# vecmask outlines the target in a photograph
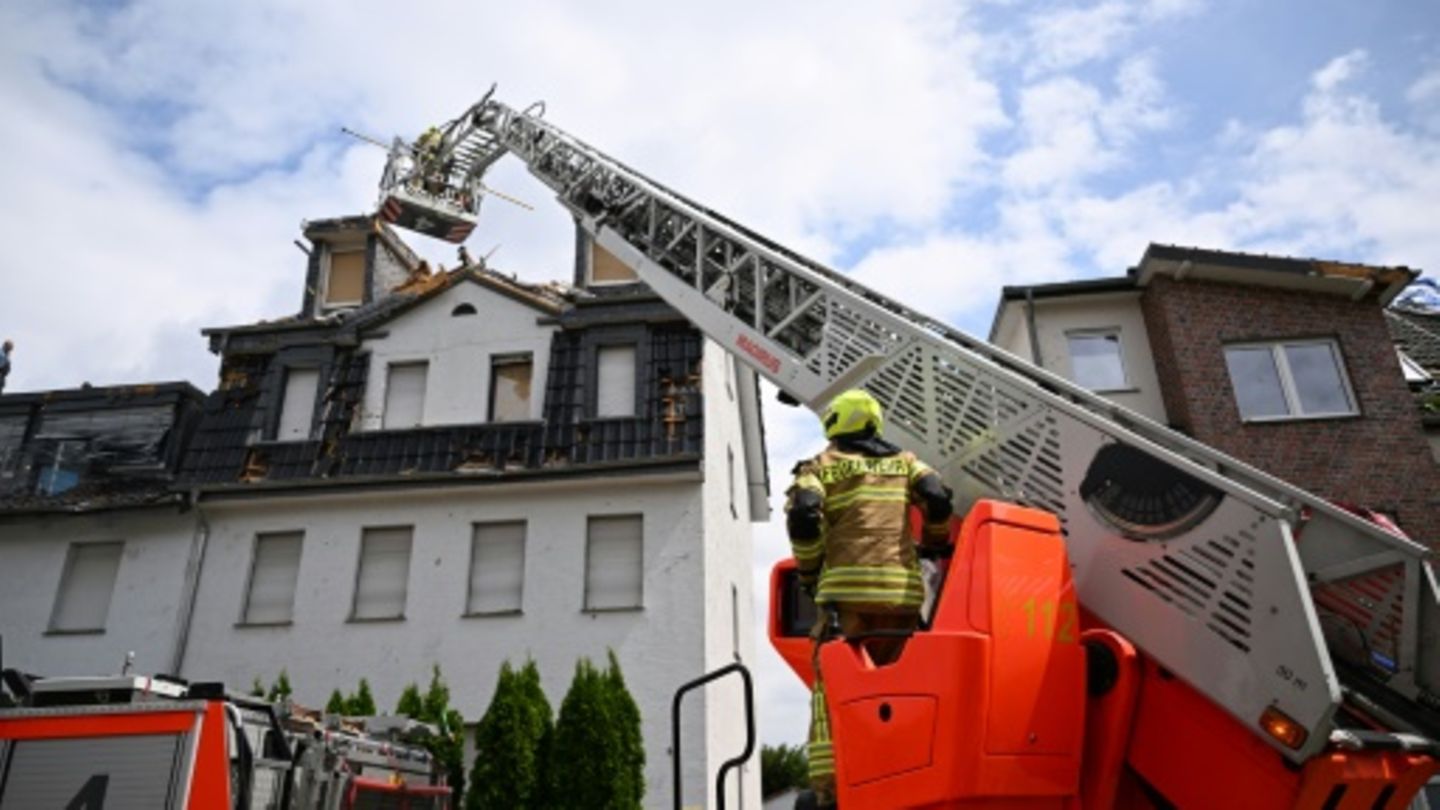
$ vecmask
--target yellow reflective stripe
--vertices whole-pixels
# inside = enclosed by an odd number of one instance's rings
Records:
[[[935,471],[931,467],[919,459],[915,459],[909,474],[908,479],[912,484],[920,478]]]
[[[891,476],[908,477],[910,473],[909,466],[903,457],[893,456],[878,458],[844,458],[820,466],[818,473],[821,482],[828,484],[864,475]]]
[[[822,538],[812,541],[791,541],[793,555],[798,559],[819,557],[823,555],[825,548],[825,540]]]
[[[824,495],[824,489],[823,485],[818,477],[811,473],[806,473],[800,475],[795,478],[792,485],[794,488],[812,490]]]
[[[827,512],[851,506],[857,501],[876,502],[904,502],[909,498],[904,485],[898,483],[892,486],[880,485],[859,487],[839,494],[830,496],[825,504],[825,508]]]
[[[817,603],[841,603],[875,605],[890,607],[914,607],[923,604],[924,596],[922,588],[917,588],[898,591],[821,589],[817,591]]]
[[[822,571],[815,598],[820,602],[850,602],[907,606],[919,605],[923,602],[924,594],[923,583],[918,569],[890,566],[880,567],[844,566],[831,568]]]
[[[813,570],[824,557],[825,550],[823,542],[810,546],[792,545],[792,555],[801,569]]]
[[[826,574],[827,579],[844,580],[860,580],[882,578],[898,578],[919,577],[919,568],[896,565],[890,566],[833,566],[827,569]]]

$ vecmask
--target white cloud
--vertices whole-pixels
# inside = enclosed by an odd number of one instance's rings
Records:
[[[1115,94],[1107,97],[1093,85],[1068,76],[1052,77],[1027,86],[1020,92],[1019,129],[1024,145],[1003,161],[1001,178],[1007,190],[1028,193],[1045,191],[1093,177],[1123,164],[1127,158],[1124,149],[1142,135],[1168,127],[1175,115],[1164,100],[1164,89],[1149,58],[1137,57],[1124,61],[1115,73]]]
[[[1440,133],[1440,68],[1434,68],[1420,77],[1407,88],[1405,97],[1413,109],[1414,113],[1424,126],[1433,132]]]
[[[1092,252],[1100,264],[1118,270],[1137,259],[1145,243],[1153,241],[1440,268],[1440,235],[1433,226],[1433,212],[1440,208],[1440,138],[1383,116],[1377,102],[1348,87],[1367,63],[1365,53],[1356,50],[1331,61],[1312,74],[1309,92],[1298,102],[1299,116],[1294,122],[1262,130],[1227,121],[1215,140],[1223,170],[1155,182],[1111,196],[1083,193],[1052,201],[1069,241]]]
[[[1070,69],[1095,61],[1111,58],[1132,43],[1137,33],[1147,26],[1196,12],[1204,4],[1196,0],[1105,0],[1088,6],[1064,5],[1058,8],[1049,7],[1032,15],[1028,20],[1029,44],[1025,54],[1025,70],[1032,75],[1050,71]]]

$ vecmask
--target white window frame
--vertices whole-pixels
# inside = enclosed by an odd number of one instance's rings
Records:
[[[503,616],[522,614],[525,595],[526,556],[528,549],[528,521],[521,519],[516,520],[482,521],[471,524],[470,558],[467,573],[466,593],[463,616],[468,617]],[[520,582],[518,603],[515,607],[490,610],[476,610],[472,608],[475,594],[474,584],[480,530],[484,527],[514,526],[518,525],[521,531],[520,544]]]
[[[640,356],[639,347],[636,342],[618,342],[599,345],[595,351],[595,378],[594,408],[595,418],[604,419],[632,419],[638,417],[642,404],[637,389],[640,378]],[[605,388],[604,367],[601,358],[607,352],[628,351],[631,360],[629,400],[629,413],[607,412],[601,407],[604,401],[603,392]]]
[[[114,599],[114,591],[123,562],[125,544],[123,540],[92,542],[76,542],[69,544],[58,584],[46,633],[48,635],[73,635],[104,634]],[[102,546],[114,547],[117,555],[114,574],[110,583],[110,593],[100,625],[96,627],[60,627],[58,623],[61,616],[61,608],[73,577],[79,549]]]
[[[583,576],[583,592],[582,611],[586,613],[599,613],[640,611],[644,609],[645,595],[645,519],[642,513],[627,513],[625,514],[609,514],[589,515],[586,520],[585,554]],[[639,536],[637,540],[639,548],[638,596],[635,605],[611,605],[591,606],[591,559],[592,543],[591,524],[597,520],[614,520],[616,519],[634,519],[639,525]]]
[[[279,413],[276,415],[272,439],[276,441],[290,441],[299,442],[313,439],[315,431],[315,417],[316,405],[321,389],[322,382],[319,368],[307,366],[284,367],[281,394],[279,404]],[[289,411],[285,406],[290,399],[292,376],[297,373],[313,373],[316,381],[311,389],[308,405],[302,406],[306,428],[302,434],[288,437],[284,432],[286,417]]]
[[[414,525],[387,525],[385,526],[367,526],[362,528],[357,546],[354,580],[352,590],[352,601],[348,621],[361,623],[368,622],[405,621],[408,606],[408,587],[414,564]],[[404,530],[409,532],[409,548],[403,581],[405,590],[398,613],[393,615],[359,616],[362,576],[365,559],[365,549],[366,533],[373,531],[385,531],[387,530]]]
[[[365,291],[365,254],[367,250],[366,243],[362,242],[356,247],[347,246],[338,247],[328,244],[325,247],[322,260],[320,307],[323,310],[332,310],[356,307],[363,304]],[[361,297],[357,299],[340,301],[329,301],[331,282],[332,258],[337,253],[345,254],[358,253],[362,254],[361,275]]]
[[[1070,377],[1072,382],[1094,393],[1100,394],[1135,391],[1126,362],[1124,338],[1120,327],[1102,327],[1065,330],[1067,361],[1070,365]],[[1117,346],[1121,380],[1118,386],[1099,388],[1089,388],[1079,381],[1076,374],[1074,356],[1070,342],[1071,338],[1104,338],[1113,336]]]
[[[262,531],[256,534],[252,546],[250,565],[238,626],[251,627],[278,626],[288,626],[294,623],[295,601],[299,586],[299,567],[303,561],[304,547],[304,530]],[[299,553],[296,560],[295,583],[292,587],[288,618],[283,620],[255,621],[250,618],[250,612],[261,543],[268,538],[282,537],[292,535],[297,536],[299,543]]]
[[[412,430],[425,426],[426,405],[428,398],[429,374],[430,364],[428,359],[416,359],[412,360],[394,360],[386,363],[385,386],[381,406],[381,427],[385,430]],[[417,416],[414,424],[394,424],[395,417],[390,403],[392,380],[396,368],[414,368],[423,367],[423,383],[420,393]]]
[[[490,373],[486,407],[486,421],[490,423],[520,422],[533,420],[535,411],[535,365],[533,352],[513,352],[490,355]],[[511,420],[496,420],[496,404],[499,371],[503,366],[528,365],[530,370],[529,389],[529,396],[525,402],[528,410],[523,418]]]
[[[1230,378],[1236,408],[1242,422],[1255,423],[1352,418],[1360,415],[1359,403],[1350,380],[1339,342],[1333,338],[1326,337],[1239,342],[1223,344],[1223,353],[1233,349],[1269,349],[1274,363],[1287,409],[1287,414],[1246,417],[1240,410],[1239,394],[1233,377],[1229,372],[1228,358],[1224,358],[1227,374]],[[1341,412],[1307,413],[1301,410],[1301,402],[1284,348],[1294,346],[1306,346],[1323,345],[1329,348],[1335,361],[1339,379],[1351,409]]]

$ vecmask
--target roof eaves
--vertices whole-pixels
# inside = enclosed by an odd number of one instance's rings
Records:
[[[1157,273],[1172,274],[1181,279],[1193,273],[1200,277],[1216,268],[1223,270],[1257,271],[1277,275],[1240,278],[1231,275],[1219,280],[1231,283],[1253,283],[1259,286],[1289,286],[1276,283],[1288,277],[1295,283],[1304,284],[1311,280],[1327,285],[1320,291],[1347,295],[1357,300],[1374,292],[1381,306],[1389,305],[1421,272],[1404,266],[1392,267],[1357,263],[1220,250],[1152,243],[1147,248],[1135,273],[1137,286],[1147,286]],[[1177,264],[1172,273],[1162,265],[1167,262]]]

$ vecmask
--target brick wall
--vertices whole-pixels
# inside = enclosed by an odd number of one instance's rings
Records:
[[[1324,497],[1355,503],[1391,513],[1414,538],[1440,544],[1440,465],[1431,457],[1415,402],[1406,388],[1380,306],[1372,299],[1356,303],[1338,296],[1157,277],[1143,293],[1141,304],[1166,407],[1174,426],[1199,440]],[[1230,342],[1328,336],[1338,342],[1361,415],[1355,418],[1242,423],[1222,350]]]

